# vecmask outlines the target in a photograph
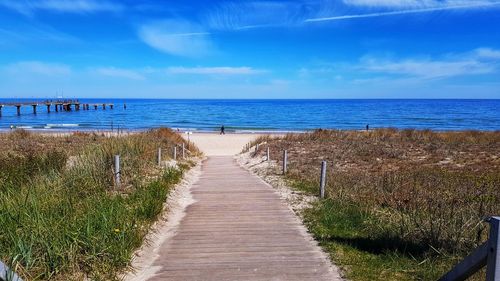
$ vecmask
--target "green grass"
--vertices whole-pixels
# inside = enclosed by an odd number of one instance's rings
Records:
[[[155,168],[153,150],[169,138],[157,138],[148,133],[140,136],[117,138],[105,138],[87,146],[79,148],[76,154],[70,156],[71,150],[57,148],[37,151],[34,155],[13,149],[0,157],[0,257],[26,280],[81,280],[87,278],[94,280],[117,280],[117,274],[128,267],[134,250],[140,246],[151,224],[156,220],[171,189],[181,178],[184,170],[191,166],[188,162],[173,168],[162,170]],[[112,156],[118,153],[122,155],[124,177],[123,188],[117,191],[113,186]],[[42,141],[33,137],[32,142]]]
[[[309,230],[320,245],[330,256],[335,264],[340,266],[345,276],[350,280],[358,281],[385,280],[437,280],[445,272],[460,260],[460,256],[439,254],[432,248],[425,244],[415,244],[407,241],[403,241],[394,235],[382,232],[373,227],[374,222],[379,218],[373,217],[367,209],[354,203],[331,199],[317,200],[311,207],[304,210],[303,215],[304,221]],[[317,184],[313,182],[299,181],[288,179],[289,184],[295,189],[310,194],[317,194]],[[384,224],[383,220],[377,223]]]

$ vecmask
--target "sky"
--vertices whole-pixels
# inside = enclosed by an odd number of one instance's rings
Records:
[[[0,98],[47,98],[66,97],[89,98],[216,98],[239,99],[268,98],[276,99],[439,98],[500,98],[500,0],[324,0],[257,1],[127,0],[0,0]]]

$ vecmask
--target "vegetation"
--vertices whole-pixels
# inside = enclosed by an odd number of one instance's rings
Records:
[[[192,163],[184,160],[175,168],[160,169],[156,164],[157,147],[161,147],[166,151],[171,151],[174,145],[179,145],[185,141],[167,128],[153,131],[122,136],[104,136],[96,134],[77,133],[62,137],[36,135],[21,131],[0,135],[1,152],[0,158],[0,257],[26,280],[81,280],[88,278],[95,280],[117,280],[117,273],[129,265],[133,251],[140,246],[150,226],[162,211],[164,201],[173,185],[179,181],[183,173]],[[115,154],[120,154],[122,159],[122,184],[119,189],[114,187],[112,161]],[[191,144],[191,151],[196,154],[196,150]]]
[[[318,194],[320,162],[325,159],[328,164],[328,176],[325,200],[320,200],[303,213],[310,230],[352,280],[430,280],[437,279],[462,257],[468,254],[487,238],[488,227],[483,221],[484,217],[500,214],[500,132],[439,132],[408,130],[381,129],[367,132],[327,131],[321,130],[306,134],[293,134],[278,138],[263,137],[248,146],[261,142],[257,155],[263,155],[267,145],[271,148],[271,159],[281,159],[281,150],[288,149],[289,165],[287,179],[293,187],[311,194]]]

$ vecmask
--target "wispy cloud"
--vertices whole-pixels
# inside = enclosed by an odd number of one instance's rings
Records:
[[[368,56],[361,58],[360,63],[354,68],[365,72],[395,75],[424,79],[441,79],[459,76],[475,75],[495,73],[500,69],[500,51],[487,48],[480,48],[467,53],[459,54],[449,54],[441,58],[436,59],[430,58],[411,58],[396,60],[384,59]]]
[[[190,67],[192,68],[186,67],[167,67],[167,73],[172,74],[190,74],[211,75],[215,74],[220,75],[249,75],[260,74],[268,71],[263,70],[255,69],[251,67]]]
[[[124,6],[118,3],[104,0],[101,1],[93,0],[20,0],[1,0],[0,5],[26,15],[32,15],[34,12],[42,10],[63,13],[84,13],[107,12],[118,12],[123,10]]]
[[[120,68],[110,67],[100,67],[102,68],[97,68],[93,70],[96,73],[100,75],[112,77],[122,78],[134,80],[144,80],[145,78],[140,72],[136,70]]]
[[[206,32],[201,26],[184,20],[166,20],[162,21],[154,22],[140,26],[138,32],[139,37],[143,42],[152,47],[163,52],[173,55],[189,57],[201,57],[213,52],[215,48],[209,37],[210,33]]]
[[[23,76],[35,74],[39,75],[50,76],[63,76],[71,74],[71,69],[68,65],[62,64],[52,63],[48,63],[37,61],[22,61],[24,62],[19,62],[7,65],[3,68],[7,73],[12,74],[19,76]]]
[[[444,1],[424,0],[420,1],[414,0],[398,0],[377,0],[373,1],[365,0],[343,0],[346,4],[365,7],[376,8],[398,8],[394,10],[368,13],[346,14],[322,17],[318,17],[306,19],[304,22],[317,22],[334,21],[365,18],[383,17],[399,15],[414,14],[426,13],[449,10],[462,10],[500,7],[500,1]]]

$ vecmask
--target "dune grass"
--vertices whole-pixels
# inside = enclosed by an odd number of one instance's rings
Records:
[[[126,270],[134,250],[140,246],[151,224],[156,220],[171,189],[181,178],[183,173],[193,163],[184,160],[175,168],[162,169],[156,166],[156,151],[159,146],[167,151],[185,141],[167,128],[148,132],[120,137],[106,137],[94,134],[76,134],[66,137],[57,137],[34,135],[22,131],[0,136],[0,142],[4,148],[0,154],[0,257],[26,280],[81,280],[87,278],[94,280],[115,280],[120,271]],[[120,154],[122,159],[122,186],[118,189],[113,186],[112,158],[116,154]],[[191,144],[193,154],[198,153]]]
[[[439,132],[408,130],[383,129],[369,132],[319,131],[307,134],[288,135],[280,138],[264,137],[249,145],[261,143],[257,156],[262,156],[267,146],[271,148],[271,159],[281,159],[281,151],[287,148],[289,157],[289,171],[286,178],[295,189],[311,194],[318,194],[320,162],[325,159],[329,165],[325,200],[320,200],[302,214],[310,231],[338,264],[344,269],[347,277],[353,280],[435,280],[486,239],[488,226],[482,221],[485,216],[500,215],[500,132]],[[280,172],[271,169],[270,173]]]

